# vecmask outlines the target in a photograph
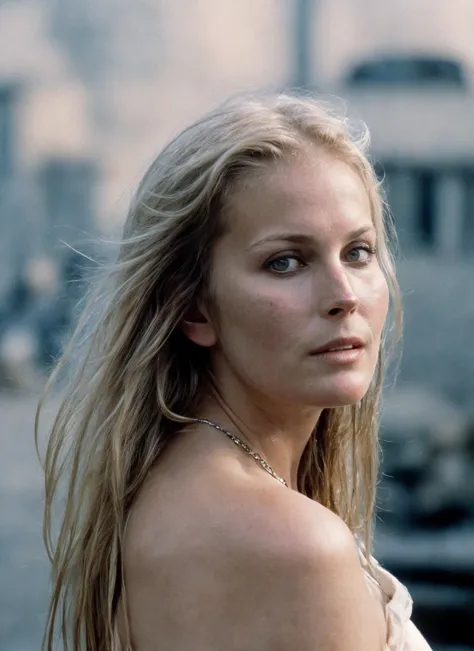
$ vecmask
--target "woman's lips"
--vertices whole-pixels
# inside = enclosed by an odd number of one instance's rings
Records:
[[[362,358],[364,351],[364,347],[361,346],[352,348],[340,350],[329,351],[318,353],[313,353],[311,356],[319,360],[337,364],[348,364],[357,362]]]

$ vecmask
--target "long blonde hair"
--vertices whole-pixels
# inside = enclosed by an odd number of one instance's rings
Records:
[[[384,331],[376,372],[367,394],[357,405],[324,410],[302,457],[298,477],[299,491],[337,513],[364,543],[370,554],[378,465],[377,416],[390,334],[398,332],[401,324],[400,298],[389,245],[393,238],[393,227],[385,212],[377,178],[365,152],[368,142],[367,129],[353,129],[350,122],[311,97],[280,95],[239,97],[214,110],[178,135],[156,158],[139,186],[128,215],[118,254],[91,292],[76,331],[50,379],[47,390],[38,407],[35,431],[38,438],[38,419],[45,397],[66,370],[69,376],[47,446],[44,463],[46,496],[44,535],[52,566],[53,587],[43,649],[52,650],[56,629],[60,628],[64,649],[95,651],[117,651],[122,648],[118,634],[117,607],[124,594],[122,555],[125,526],[130,509],[150,469],[181,423],[196,412],[201,395],[200,388],[208,375],[208,353],[189,342],[178,328],[190,305],[211,293],[210,261],[212,246],[226,228],[221,211],[237,180],[310,143],[318,144],[356,169],[367,190],[378,237],[378,258],[389,285],[393,309]],[[67,492],[57,540],[54,536],[53,508],[65,479]]]

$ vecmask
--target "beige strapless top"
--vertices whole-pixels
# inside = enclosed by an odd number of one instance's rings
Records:
[[[433,651],[411,620],[413,601],[406,587],[376,561],[374,560],[376,577],[383,592],[381,598],[384,605],[385,616],[387,624],[387,639],[384,651]],[[372,577],[368,572],[365,558],[361,553],[361,561],[368,581],[375,583]]]

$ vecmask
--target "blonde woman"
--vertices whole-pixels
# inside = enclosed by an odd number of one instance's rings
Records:
[[[46,485],[45,531],[53,565],[53,589],[44,647],[51,651],[57,627],[65,647],[77,651],[323,651],[421,651],[429,648],[410,620],[411,600],[405,588],[370,557],[378,455],[377,414],[388,341],[401,322],[399,297],[389,249],[390,223],[385,224],[377,180],[364,152],[367,134],[356,138],[348,124],[313,99],[282,95],[233,99],[183,131],[157,157],[139,187],[127,219],[119,254],[90,302],[57,372],[73,357],[73,371],[49,440],[45,463]],[[52,541],[53,504],[65,477],[69,483],[58,540]]]

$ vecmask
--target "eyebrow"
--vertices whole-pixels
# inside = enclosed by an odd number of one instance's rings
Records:
[[[314,243],[316,239],[312,236],[307,234],[280,232],[263,238],[251,244],[249,248],[250,250],[264,243],[276,241],[286,241],[298,244],[303,244]],[[372,224],[360,228],[350,232],[347,236],[348,241],[356,239],[361,236],[368,233],[375,232],[376,228]]]

